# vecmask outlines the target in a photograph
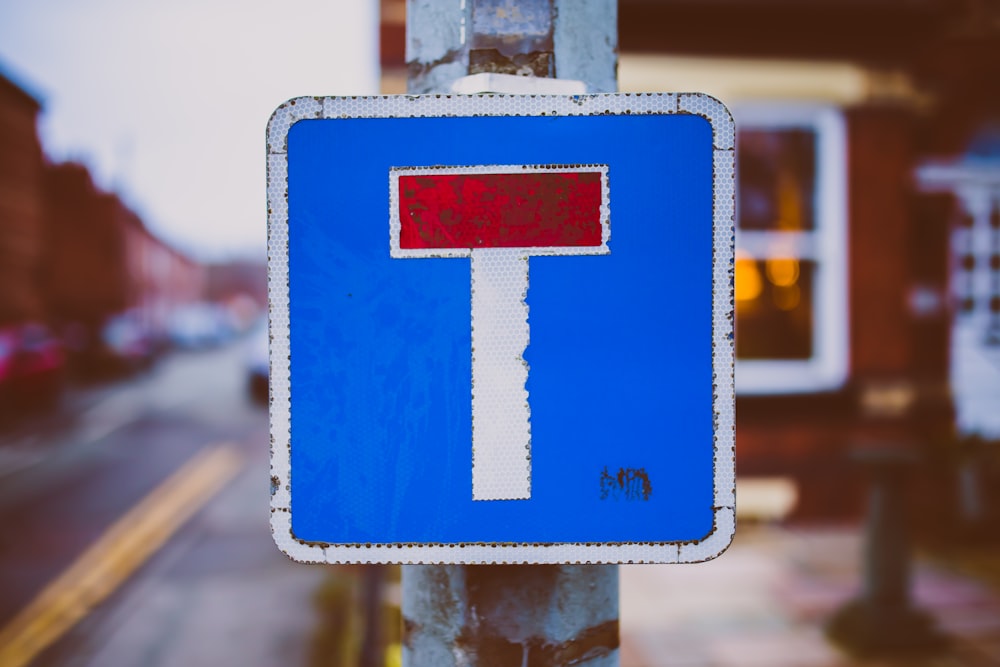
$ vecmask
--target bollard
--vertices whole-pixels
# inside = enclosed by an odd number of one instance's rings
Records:
[[[863,553],[863,583],[861,597],[849,602],[834,614],[826,628],[829,637],[852,653],[864,656],[902,654],[933,654],[946,646],[945,638],[937,631],[933,618],[913,606],[910,593],[911,583],[911,554],[906,522],[904,490],[907,471],[917,459],[906,447],[888,447],[863,449],[855,454],[855,459],[869,470],[870,487]]]

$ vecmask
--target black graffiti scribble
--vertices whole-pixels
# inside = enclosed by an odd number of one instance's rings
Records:
[[[619,468],[616,474],[611,474],[605,465],[600,478],[600,487],[601,499],[627,500],[631,501],[635,500],[648,501],[652,493],[652,484],[644,468]]]

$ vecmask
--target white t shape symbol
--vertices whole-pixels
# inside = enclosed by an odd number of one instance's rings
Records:
[[[393,168],[390,172],[390,255],[395,258],[471,258],[472,406],[472,494],[474,500],[513,500],[531,498],[531,446],[530,407],[527,389],[528,365],[523,356],[529,342],[528,305],[529,257],[540,255],[609,255],[610,228],[607,165],[540,166],[492,165],[464,167]]]

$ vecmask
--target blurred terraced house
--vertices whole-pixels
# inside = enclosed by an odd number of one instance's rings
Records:
[[[40,104],[34,97],[0,73],[0,323],[9,324],[42,317],[43,307],[37,288],[37,271],[41,257],[45,214],[43,197],[45,162],[35,126]]]
[[[114,365],[130,365],[151,353],[156,342],[165,337],[169,314],[176,306],[201,299],[204,288],[204,268],[152,235],[138,215],[114,194],[99,190],[85,166],[72,163],[52,164],[46,159],[36,126],[42,107],[37,98],[0,71],[0,329],[10,333],[0,379],[10,395],[22,393],[9,387],[26,381],[13,367],[31,356],[23,350],[23,331],[48,339],[47,347],[58,350],[59,366],[46,391],[56,391],[63,376],[70,369],[88,373]]]
[[[990,139],[1000,117],[1000,9],[994,2],[930,0],[620,0],[621,85],[624,90],[702,90],[725,100],[736,118],[738,183],[736,308],[737,316],[737,472],[747,481],[775,477],[793,480],[798,494],[797,517],[855,516],[862,508],[865,476],[852,453],[882,447],[904,447],[923,458],[911,485],[915,516],[945,525],[958,516],[978,521],[998,499],[987,497],[995,467],[996,445],[971,459],[965,442],[1000,440],[1000,251],[1000,147]],[[932,165],[953,170],[933,182],[926,171]],[[962,168],[975,155],[975,175]]]
[[[856,516],[863,507],[865,475],[852,452],[898,446],[923,457],[911,488],[921,516],[948,522],[958,513],[981,514],[998,499],[988,497],[1000,436],[1000,139],[1000,12],[996,2],[933,0],[619,0],[619,82],[621,91],[699,91],[714,95],[730,106],[737,124],[738,201],[736,286],[737,348],[737,467],[742,489],[764,489],[765,494],[739,493],[741,507],[764,516],[780,515],[794,503],[793,516],[806,519]],[[405,2],[382,0],[383,90],[405,92]],[[467,11],[496,11],[502,0],[477,0]],[[967,456],[977,438],[984,446],[974,458]],[[754,497],[778,499],[752,508]],[[666,294],[685,285],[663,285]]]
[[[84,373],[120,370],[147,363],[167,338],[171,313],[182,305],[201,301],[205,285],[205,268],[157,239],[144,225],[141,219],[113,193],[102,192],[95,186],[86,167],[72,162],[47,167],[45,182],[47,225],[44,260],[41,268],[42,290],[51,320],[64,335],[71,350],[77,352]]]
[[[702,90],[725,100],[736,118],[738,181],[736,309],[737,317],[737,470],[744,480],[784,478],[795,482],[799,518],[851,516],[862,510],[865,475],[852,453],[886,447],[904,447],[923,458],[911,485],[916,517],[947,524],[957,516],[986,512],[988,477],[995,474],[995,448],[962,472],[963,444],[975,436],[985,441],[1000,439],[1000,347],[993,331],[1000,320],[1000,212],[1000,150],[985,140],[1000,117],[1000,14],[996,3],[931,0],[620,0],[621,85],[624,90]],[[971,154],[980,154],[975,179],[928,182],[927,165],[963,165]],[[962,371],[974,357],[977,376]],[[974,244],[966,230],[977,229]]]
[[[62,376],[63,360],[62,350],[42,325],[46,311],[39,287],[45,228],[44,187],[45,162],[35,126],[40,105],[36,98],[0,72],[0,419],[19,410],[25,403],[50,402],[57,398]]]

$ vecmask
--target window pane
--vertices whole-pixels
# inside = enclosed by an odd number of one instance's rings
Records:
[[[816,142],[815,131],[808,129],[787,129],[747,129],[739,131],[737,140],[738,182],[738,225],[745,229],[790,231],[814,229],[815,224],[814,210]]]
[[[736,265],[736,357],[743,359],[803,360],[813,357],[813,312],[815,263],[791,258],[770,258],[766,261],[753,258],[738,251]]]

